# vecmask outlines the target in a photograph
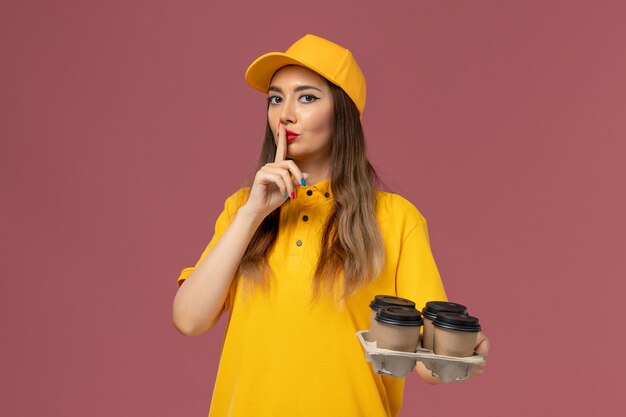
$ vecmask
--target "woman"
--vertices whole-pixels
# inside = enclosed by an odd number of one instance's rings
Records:
[[[245,76],[249,84],[268,95],[268,122],[258,170],[251,187],[240,189],[227,199],[224,210],[217,220],[215,234],[195,266],[182,271],[172,313],[176,328],[185,335],[198,335],[210,329],[225,310],[231,310],[209,416],[396,416],[401,406],[405,379],[376,375],[366,360],[355,332],[369,328],[369,303],[376,294],[389,294],[411,299],[420,310],[427,301],[447,299],[429,244],[426,221],[410,202],[398,195],[375,190],[376,174],[366,157],[360,118],[365,104],[365,80],[350,51],[324,39],[309,34],[292,45],[285,53],[268,53],[251,64]],[[431,384],[440,382],[418,362],[417,374]],[[488,341],[480,334],[477,349],[484,357],[488,352]],[[482,373],[482,367],[475,367],[474,377]]]

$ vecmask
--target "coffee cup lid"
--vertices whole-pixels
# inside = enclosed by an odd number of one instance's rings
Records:
[[[477,332],[481,330],[479,319],[475,317],[451,312],[439,312],[433,322],[433,326],[451,330],[469,332]]]
[[[385,295],[376,295],[374,299],[370,303],[369,307],[377,311],[383,307],[392,306],[399,306],[410,307],[415,308],[415,304],[413,301],[403,298],[395,296]]]
[[[422,315],[430,320],[434,320],[439,312],[452,312],[467,315],[467,308],[463,305],[457,303],[444,301],[428,301],[422,311]]]
[[[382,323],[399,326],[409,326],[411,327],[423,325],[423,320],[419,311],[413,307],[397,306],[388,306],[386,307],[382,307],[376,314],[375,320]]]

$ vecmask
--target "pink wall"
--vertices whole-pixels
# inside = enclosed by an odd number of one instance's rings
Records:
[[[0,17],[1,76],[0,81],[1,301],[0,416],[205,416],[208,410],[224,327],[194,339],[178,335],[170,321],[178,271],[194,263],[208,241],[224,200],[251,174],[263,127],[264,97],[244,84],[243,73],[252,59],[269,50],[281,50],[308,31],[350,46],[368,78],[368,103],[363,118],[371,157],[387,183],[414,203],[428,219],[433,250],[451,298],[469,304],[493,342],[488,369],[481,380],[431,388],[410,374],[401,417],[440,411],[444,415],[465,410],[469,416],[610,415],[623,388],[622,367],[610,355],[623,354],[624,342],[615,325],[624,295],[624,182],[626,93],[625,12],[624,2],[522,1],[398,1],[364,7],[362,1],[318,1],[305,4],[270,0],[259,2],[67,1],[3,1]]]

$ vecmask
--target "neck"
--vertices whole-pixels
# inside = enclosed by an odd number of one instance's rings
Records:
[[[298,160],[294,160],[302,172],[308,174],[307,185],[312,185],[317,183],[330,177],[331,172],[330,167],[329,160],[324,161]]]
[[[313,185],[318,183],[326,179],[330,178],[330,172],[326,171],[316,171],[304,168],[301,167],[301,171],[305,173],[309,174],[307,179],[306,181],[307,185]]]

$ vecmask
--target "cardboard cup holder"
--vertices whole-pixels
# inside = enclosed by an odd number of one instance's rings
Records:
[[[377,348],[376,342],[371,342],[367,340],[368,330],[357,331],[356,334],[362,345],[366,355],[367,362],[372,364],[375,372],[379,374],[402,378],[414,370],[417,361],[421,362],[432,372],[433,376],[439,377],[445,383],[467,380],[473,365],[484,363],[484,358],[476,353],[470,357],[454,357],[434,354],[433,351],[424,349],[419,345],[415,353],[409,352],[403,352]]]

